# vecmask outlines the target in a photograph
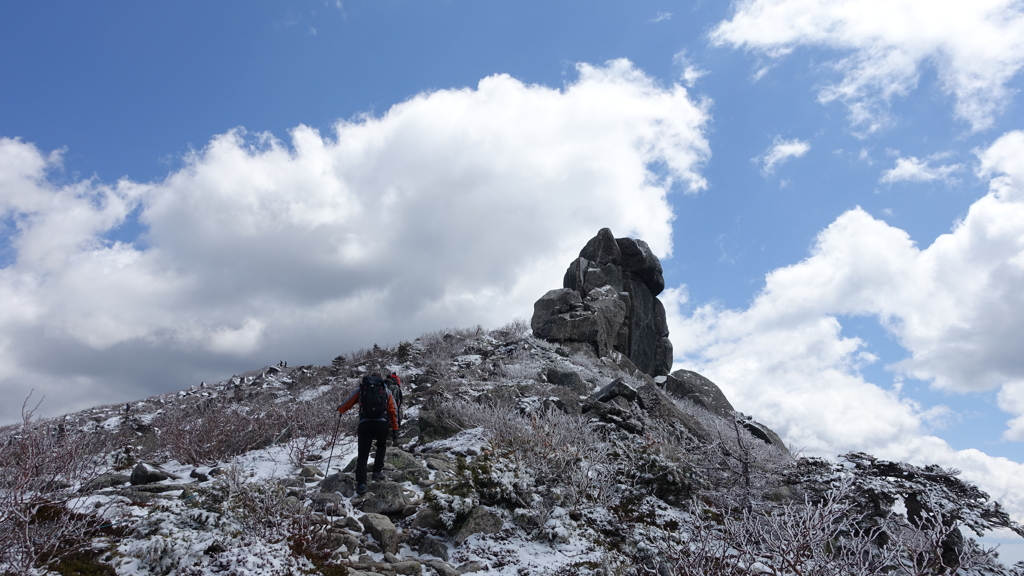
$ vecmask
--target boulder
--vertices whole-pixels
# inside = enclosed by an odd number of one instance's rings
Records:
[[[470,513],[457,532],[454,539],[458,547],[474,534],[481,533],[492,534],[497,532],[502,528],[503,522],[500,517],[482,506],[476,506]]]
[[[298,476],[302,478],[314,478],[324,476],[323,472],[319,470],[316,466],[310,465],[303,465],[299,472]]]
[[[129,480],[132,485],[140,485],[158,482],[168,479],[178,479],[178,477],[170,473],[163,470],[158,465],[143,463],[139,463],[133,470]]]
[[[585,281],[586,273],[590,266],[589,261],[584,258],[578,258],[570,264],[563,278],[563,288],[578,292],[582,291]]]
[[[654,375],[653,369],[657,343],[661,337],[654,325],[654,296],[645,284],[637,280],[631,280],[628,287],[632,301],[632,306],[629,317],[630,339],[628,355],[633,363],[643,372]]]
[[[547,381],[556,386],[562,387],[566,388],[579,395],[586,394],[589,390],[589,386],[579,375],[576,371],[570,370],[565,370],[554,367],[549,367],[546,372]]]
[[[534,314],[531,321],[531,328],[536,333],[553,317],[576,310],[582,309],[582,298],[576,290],[565,288],[548,291],[545,295],[535,302],[534,309]]]
[[[650,290],[655,297],[664,290],[663,271],[660,262],[650,249],[646,241],[630,238],[620,238],[615,240],[620,249],[622,268],[634,277],[642,281]]]
[[[438,576],[459,576],[458,572],[444,561],[433,559],[425,561],[424,564],[434,570]]]
[[[682,427],[691,435],[705,442],[710,442],[714,440],[709,431],[692,416],[684,412],[677,407],[671,398],[654,385],[646,384],[636,391],[638,404],[652,417],[662,421]]]
[[[637,390],[625,382],[624,378],[617,378],[597,392],[591,396],[588,400],[594,402],[607,402],[616,397],[622,397],[631,402],[637,400]]]
[[[585,310],[594,313],[597,331],[596,337],[591,340],[596,345],[598,357],[605,357],[609,355],[617,344],[619,337],[619,331],[627,314],[626,304],[618,298],[618,292],[612,291],[609,286],[604,286],[609,290],[593,289],[588,296],[585,305]]]
[[[366,533],[373,537],[380,545],[383,552],[397,553],[398,549],[398,534],[394,525],[388,517],[377,513],[366,513],[361,520]]]
[[[622,257],[618,243],[614,236],[609,228],[602,228],[598,232],[584,247],[579,254],[579,257],[600,264],[610,264],[619,265]]]
[[[450,422],[437,416],[435,412],[426,410],[422,410],[418,417],[420,443],[424,444],[439,440],[450,438],[462,430],[460,426],[455,423]]]
[[[412,522],[412,528],[438,531],[442,531],[446,530],[446,526],[436,511],[429,507],[425,507],[418,510]],[[445,550],[445,556],[431,553],[433,555],[447,559],[447,547]]]
[[[427,535],[422,540],[418,548],[418,553],[422,555],[427,555],[436,557],[446,561],[450,558],[447,544],[442,540],[433,536]]]
[[[622,291],[623,287],[623,276],[621,268],[613,264],[606,264],[602,266],[597,266],[591,263],[591,267],[587,269],[581,286],[577,285],[577,289],[584,294],[588,293],[592,290],[606,286],[610,286],[616,293]]]
[[[311,504],[314,510],[316,510],[337,515],[342,511],[342,496],[333,492],[322,492],[313,496]]]
[[[114,473],[105,473],[86,483],[80,490],[80,492],[89,492],[119,486],[129,482],[131,478],[127,475]]]
[[[678,370],[667,376],[664,385],[664,389],[667,394],[682,399],[687,399],[716,415],[726,419],[732,419],[735,410],[720,388],[711,381],[698,373],[687,370]]]
[[[337,492],[347,497],[352,497],[355,493],[355,480],[353,475],[339,472],[326,477],[320,484],[320,492],[331,493]]]
[[[534,329],[534,334],[541,338],[556,342],[566,341],[595,343],[602,334],[600,321],[593,310],[581,310],[554,315]],[[535,313],[534,320],[538,318]]]
[[[415,483],[421,480],[427,479],[430,475],[429,470],[422,465],[409,453],[394,447],[388,447],[386,453],[385,460],[385,464],[394,468],[394,470],[385,469],[385,475],[393,482],[410,482]]]
[[[407,560],[390,563],[390,567],[396,574],[411,575],[419,575],[422,571],[421,565],[418,561],[412,560]]]
[[[777,448],[787,455],[789,451],[782,439],[772,430],[767,426],[753,420],[747,420],[740,422],[752,435],[768,444]]]
[[[667,375],[670,371],[674,361],[672,344],[669,338],[663,336],[658,342],[656,346],[652,369],[651,373],[660,376]]]
[[[567,414],[581,414],[581,403],[577,392],[561,386],[554,386],[547,392],[548,396],[544,399],[542,403],[545,408],[549,406]]]
[[[368,491],[359,504],[359,508],[364,512],[376,514],[395,514],[402,513],[411,503],[405,494],[401,484],[394,482],[369,482]]]

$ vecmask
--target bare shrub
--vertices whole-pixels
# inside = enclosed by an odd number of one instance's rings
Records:
[[[165,411],[154,419],[153,425],[158,431],[161,447],[172,458],[191,465],[214,465],[256,448],[268,446],[288,427],[286,415],[280,408],[270,406],[260,410],[256,407],[247,408],[223,403],[200,414],[186,408],[172,408]]]
[[[22,408],[22,421],[20,425],[5,428],[8,433],[0,450],[0,570],[16,574],[35,574],[59,563],[62,559],[87,548],[90,544],[88,537],[101,524],[95,508],[85,509],[84,501],[76,498],[76,491],[82,482],[95,476],[105,462],[98,455],[107,448],[108,440],[105,435],[68,429],[66,423],[53,420],[35,419],[35,408],[29,409],[26,400]]]
[[[492,331],[492,335],[497,337],[504,341],[520,341],[527,335],[532,333],[529,320],[521,317],[517,317],[496,330]]]
[[[730,421],[721,418],[687,400],[675,400],[675,404],[684,412],[694,417],[712,436],[712,440],[706,444],[690,447],[687,460],[690,465],[698,469],[711,488],[706,496],[715,501],[718,506],[725,508],[741,507],[749,508],[753,502],[762,498],[765,491],[777,483],[777,471],[789,461],[784,452],[752,435],[739,421],[740,415],[736,413]]]

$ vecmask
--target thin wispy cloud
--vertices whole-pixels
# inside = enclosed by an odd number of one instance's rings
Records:
[[[897,158],[894,168],[882,172],[879,182],[889,184],[900,182],[927,182],[940,181],[948,184],[958,182],[952,175],[963,170],[964,164],[952,164],[932,166],[931,163],[935,156],[922,159],[913,156]]]
[[[673,13],[667,12],[658,12],[655,17],[649,21],[653,23],[656,23],[671,19]]]
[[[674,55],[673,60],[676,65],[682,70],[680,74],[680,79],[685,86],[692,88],[700,78],[708,74],[709,71],[702,69],[691,62],[686,50],[682,50]]]
[[[797,139],[787,140],[783,140],[780,136],[776,136],[771,147],[763,154],[752,159],[753,162],[758,163],[762,165],[762,172],[765,176],[773,174],[776,167],[784,163],[793,158],[799,158],[806,154],[811,148],[809,142]]]

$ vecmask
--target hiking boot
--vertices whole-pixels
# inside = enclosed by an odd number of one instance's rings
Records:
[[[380,472],[374,472],[372,475],[372,481],[379,482],[384,480],[384,475]]]
[[[358,484],[356,488],[356,490],[357,494],[361,495],[367,492],[367,486],[364,482],[363,484]]]

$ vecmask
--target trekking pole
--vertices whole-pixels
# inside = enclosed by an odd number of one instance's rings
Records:
[[[332,439],[330,454],[325,469],[325,478],[330,475],[329,466],[331,460],[333,456],[333,451],[337,436],[340,430],[341,414],[339,413],[338,417],[338,421],[335,433]]]

